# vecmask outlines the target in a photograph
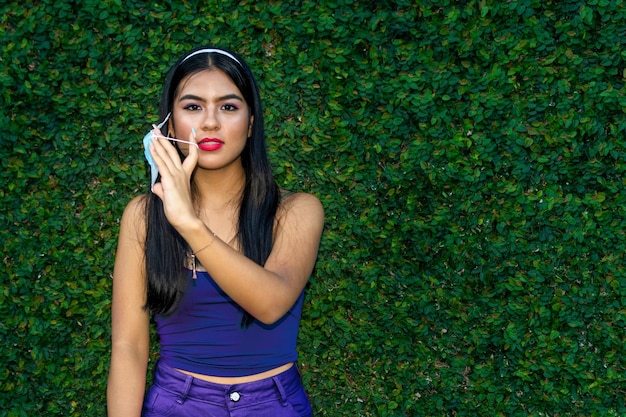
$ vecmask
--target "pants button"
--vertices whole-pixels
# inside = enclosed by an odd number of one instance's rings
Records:
[[[238,402],[240,400],[241,396],[238,392],[232,392],[229,397],[232,402]]]

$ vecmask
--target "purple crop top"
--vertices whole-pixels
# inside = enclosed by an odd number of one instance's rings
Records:
[[[304,291],[299,297],[293,307],[278,321],[270,326],[254,320],[247,329],[240,326],[243,311],[227,294],[223,292],[207,272],[198,271],[197,280],[192,280],[190,271],[188,286],[178,308],[169,316],[156,316],[155,319],[161,346],[161,360],[168,365],[175,368],[201,374],[222,377],[238,377],[264,372],[297,360],[296,344],[303,303]]]

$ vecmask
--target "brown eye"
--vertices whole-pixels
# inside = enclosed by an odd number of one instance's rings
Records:
[[[226,104],[222,106],[222,109],[228,111],[234,111],[238,109],[238,107],[232,104]]]

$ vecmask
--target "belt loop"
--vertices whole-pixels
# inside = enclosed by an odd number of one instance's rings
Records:
[[[192,376],[188,375],[187,374],[184,387],[177,402],[177,403],[182,405],[186,399],[190,391],[192,383],[194,378]]]
[[[281,402],[284,407],[288,404],[288,399],[283,387],[278,376],[276,376],[272,377],[272,379],[275,384],[280,395]]]

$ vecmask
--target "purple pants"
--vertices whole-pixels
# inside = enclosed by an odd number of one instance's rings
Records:
[[[311,406],[301,383],[300,375],[296,366],[276,376],[253,382],[231,385],[218,384],[204,381],[182,373],[159,361],[154,372],[153,384],[145,395],[142,417],[164,416],[179,417],[244,417],[248,416],[263,417],[312,417]]]

